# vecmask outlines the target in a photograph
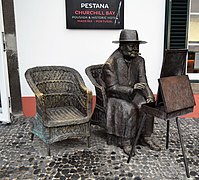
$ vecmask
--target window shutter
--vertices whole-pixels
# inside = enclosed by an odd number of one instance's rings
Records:
[[[189,0],[166,0],[166,8],[165,27],[165,31],[169,31],[167,32],[165,32],[165,49],[183,49],[187,48],[187,41],[188,25],[189,5]]]

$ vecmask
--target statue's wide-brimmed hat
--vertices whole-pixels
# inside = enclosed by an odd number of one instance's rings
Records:
[[[135,30],[129,30],[125,29],[121,31],[119,41],[112,41],[113,43],[128,42],[136,42],[140,44],[144,44],[148,42],[139,40],[137,31]]]

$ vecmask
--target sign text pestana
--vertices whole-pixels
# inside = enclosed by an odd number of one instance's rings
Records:
[[[109,5],[104,3],[82,3],[80,4],[81,8],[97,8],[102,9],[100,8],[107,9],[109,8]]]

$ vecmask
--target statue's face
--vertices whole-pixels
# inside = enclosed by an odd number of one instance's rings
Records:
[[[120,48],[124,56],[128,58],[133,58],[138,56],[139,54],[139,43],[131,42],[125,42],[120,44]]]

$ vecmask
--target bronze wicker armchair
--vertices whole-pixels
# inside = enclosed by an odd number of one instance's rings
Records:
[[[93,65],[86,68],[85,71],[88,77],[94,86],[95,87],[96,95],[96,103],[94,111],[91,118],[91,123],[99,126],[105,128],[106,126],[106,114],[107,98],[104,86],[104,83],[102,79],[101,80],[102,68],[103,64],[99,64],[97,65]]]
[[[50,144],[55,142],[64,140],[68,138],[72,138],[87,137],[88,148],[90,145],[89,141],[90,133],[90,120],[92,112],[92,92],[86,88],[85,84],[80,74],[74,69],[68,67],[60,66],[43,66],[39,67],[34,67],[27,70],[25,74],[26,79],[30,87],[34,93],[36,98],[36,114],[34,122],[33,120],[32,137],[32,141],[35,134],[48,145],[48,155],[50,155]]]

